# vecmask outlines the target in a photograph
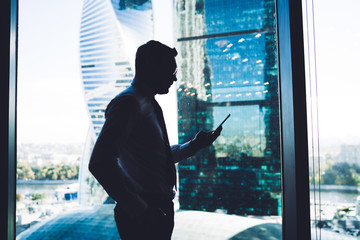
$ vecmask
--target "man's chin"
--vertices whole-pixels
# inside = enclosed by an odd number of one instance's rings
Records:
[[[171,87],[160,87],[162,88],[158,88],[156,92],[159,94],[165,94],[169,93],[169,88]]]
[[[169,89],[160,89],[158,92],[158,94],[165,94],[169,93]]]

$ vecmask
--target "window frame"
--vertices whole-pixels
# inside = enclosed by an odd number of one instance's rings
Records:
[[[0,139],[0,188],[8,197],[2,197],[0,201],[1,206],[0,217],[1,226],[0,235],[0,239],[15,239],[16,225],[15,213],[16,205],[16,92],[17,58],[17,28],[18,4],[17,0],[6,0],[1,3],[1,18],[0,25],[3,36],[9,36],[3,38],[0,46],[1,50],[0,72],[1,76],[0,87],[0,107],[1,111],[0,118]]]
[[[277,0],[276,5],[277,9],[279,73],[281,117],[280,121],[282,154],[281,158],[282,166],[283,238],[287,240],[310,239],[310,216],[309,183],[307,132],[305,77],[302,13],[302,7],[301,0]],[[1,189],[7,193],[7,197],[1,198],[1,209],[0,217],[1,223],[0,238],[11,240],[15,238],[16,185],[16,105],[17,47],[18,0],[7,0],[2,2],[1,15],[1,32],[9,38],[3,38],[5,44],[1,44],[1,80],[0,84],[1,107],[0,126],[1,130],[0,159],[0,179]]]
[[[311,238],[310,229],[310,211],[308,149],[307,130],[306,94],[305,81],[304,45],[303,40],[302,7],[302,0],[277,0],[278,49],[280,97],[281,127],[281,148],[282,176],[283,216],[282,220],[283,226],[283,239],[288,239],[299,240]]]

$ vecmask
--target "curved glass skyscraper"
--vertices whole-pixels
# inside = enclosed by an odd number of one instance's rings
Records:
[[[98,184],[89,173],[87,167],[91,151],[94,143],[101,129],[104,122],[104,112],[109,101],[117,94],[129,86],[134,76],[134,64],[135,54],[137,47],[153,38],[153,23],[152,0],[85,0],[83,5],[81,21],[80,36],[80,51],[81,73],[85,99],[91,123],[89,129],[82,161],[80,169],[80,191],[79,195],[81,204],[88,204],[94,201],[98,202],[103,200],[106,196],[101,189]]]

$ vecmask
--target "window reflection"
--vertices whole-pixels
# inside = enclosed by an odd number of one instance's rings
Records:
[[[280,145],[279,134],[278,80],[277,75],[275,21],[274,10],[274,1],[197,1],[195,10],[190,7],[193,1],[178,1],[177,10],[178,47],[180,49],[178,96],[179,141],[184,142],[194,136],[199,129],[213,130],[230,112],[232,117],[224,124],[222,134],[209,150],[203,150],[189,160],[179,163],[179,198],[180,208],[185,210],[218,211],[241,215],[281,215]]]

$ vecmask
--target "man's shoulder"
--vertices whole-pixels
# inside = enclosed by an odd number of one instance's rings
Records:
[[[124,100],[132,98],[134,98],[136,94],[135,91],[135,89],[131,86],[127,88],[114,97],[112,101],[115,100]]]
[[[136,90],[131,86],[130,87],[126,89],[113,98],[108,105],[105,112],[106,116],[110,114],[112,112],[117,110],[118,109],[124,111],[126,111],[126,109],[132,109],[136,108],[139,104],[139,102]]]
[[[133,98],[134,99],[138,99],[144,97],[141,91],[136,87],[132,85],[131,86],[119,93],[114,99],[129,99]]]

